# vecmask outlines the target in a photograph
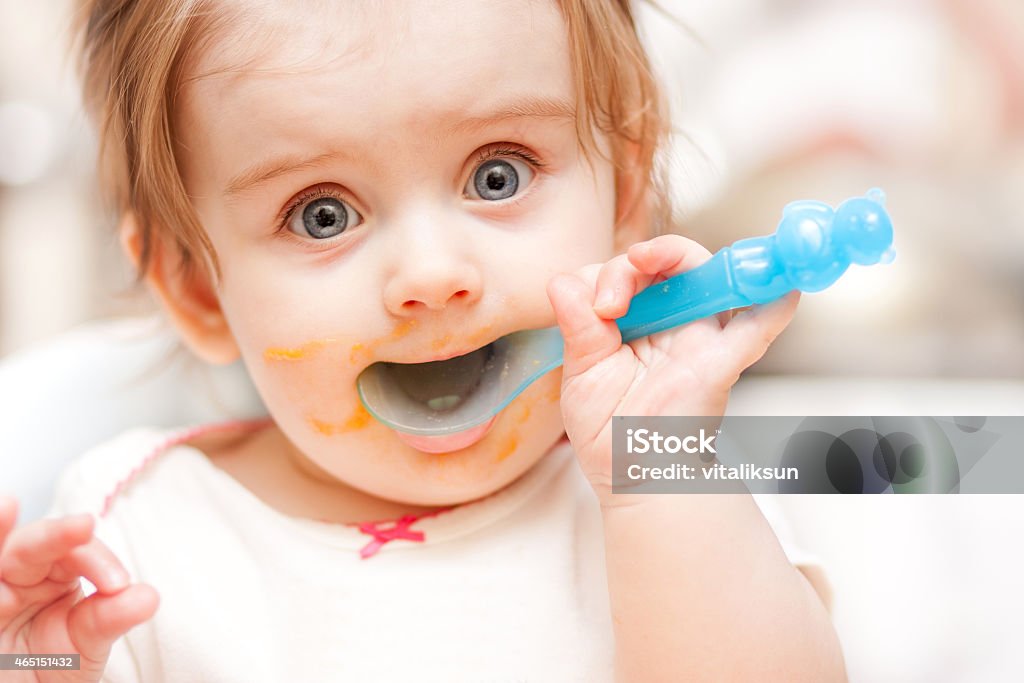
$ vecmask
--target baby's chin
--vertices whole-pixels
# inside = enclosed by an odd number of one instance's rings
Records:
[[[442,454],[426,454],[407,447],[403,457],[408,464],[409,476],[402,477],[402,481],[392,481],[387,490],[378,491],[376,495],[409,504],[442,506],[462,504],[488,496],[502,489],[515,481],[540,461],[563,436],[561,425],[546,433],[520,434],[497,433],[495,440],[488,443],[486,439],[470,447],[455,452]]]

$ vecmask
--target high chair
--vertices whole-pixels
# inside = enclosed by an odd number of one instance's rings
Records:
[[[88,449],[128,429],[141,426],[170,427],[260,416],[267,413],[240,362],[226,367],[208,367],[193,358],[178,342],[169,327],[156,318],[134,318],[87,323],[44,343],[11,355],[0,362],[0,493],[17,496],[19,503],[19,524],[44,516],[50,504],[56,479],[65,465]]]

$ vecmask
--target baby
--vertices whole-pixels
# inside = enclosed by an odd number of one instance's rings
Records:
[[[825,576],[785,538],[771,508],[747,495],[626,495],[611,492],[612,415],[722,415],[733,384],[794,315],[798,295],[623,344],[615,323],[637,291],[709,259],[707,250],[676,234],[662,234],[667,204],[654,159],[668,127],[627,0],[419,0],[415,2],[92,0],[81,7],[86,100],[99,124],[106,181],[118,200],[122,245],[188,347],[209,364],[243,361],[270,415],[264,420],[167,430],[137,429],[91,451],[64,472],[48,518],[14,529],[15,500],[0,499],[0,653],[79,653],[81,670],[61,673],[61,681],[800,681],[846,680],[841,650],[829,617]],[[355,380],[373,362],[422,363],[468,354],[511,332],[558,324],[565,339],[565,367],[536,381],[492,421],[450,437],[414,437],[392,430],[362,409]],[[42,671],[11,680],[59,680]]]

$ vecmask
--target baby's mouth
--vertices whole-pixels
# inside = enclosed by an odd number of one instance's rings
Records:
[[[406,443],[431,452],[456,450],[482,439],[498,414],[511,404],[531,383],[562,364],[563,340],[558,327],[519,330],[494,339],[491,343],[459,356],[417,364],[375,363],[364,369],[356,382],[360,399],[371,416],[397,432]]]
[[[440,412],[454,409],[479,388],[485,369],[494,356],[494,342],[467,353],[444,360],[429,361],[422,363],[382,363],[382,369],[394,387],[416,402],[424,405],[432,410]]]
[[[466,402],[481,393],[485,394],[496,389],[488,383],[489,376],[493,380],[495,363],[500,361],[498,349],[500,342],[492,342],[467,353],[442,360],[412,363],[379,362],[368,368],[374,381],[361,384],[361,388],[372,387],[376,401],[384,400],[404,411],[412,411],[430,416],[436,423],[458,424]],[[496,421],[496,415],[479,424],[467,424],[464,429],[449,430],[439,435],[411,434],[395,429],[397,437],[409,446],[428,453],[445,453],[465,448],[481,440]]]

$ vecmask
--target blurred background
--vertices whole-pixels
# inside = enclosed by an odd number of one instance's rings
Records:
[[[854,269],[824,295],[805,297],[797,320],[751,373],[993,377],[1024,376],[1024,309],[1019,304],[1024,287],[1024,211],[1018,203],[1024,177],[1024,6],[1016,0],[662,0],[661,6],[684,23],[689,32],[644,5],[641,10],[652,53],[668,84],[680,134],[669,160],[682,230],[714,250],[739,238],[773,231],[784,203],[801,197],[837,202],[878,185],[886,190],[896,226],[897,262],[890,268]],[[66,55],[68,0],[34,3],[0,0],[0,355],[11,352],[96,317],[138,310],[144,304],[130,296],[130,275],[113,237],[112,220],[98,201],[94,179],[94,140],[79,108],[77,87]]]
[[[1024,49],[1024,3],[1019,0],[662,0],[659,5],[686,27],[643,5],[639,11],[653,58],[668,86],[679,135],[665,161],[670,167],[680,230],[714,250],[739,238],[772,232],[786,203],[795,199],[821,199],[834,204],[875,186],[884,188],[896,228],[896,261],[887,267],[855,268],[825,293],[804,296],[797,319],[736,388],[730,410],[740,414],[1024,414]],[[1024,633],[1024,593],[1019,586],[1024,564],[1024,500],[1020,496],[783,497],[799,538],[825,561],[836,593],[834,615],[854,682],[1024,681],[1018,641]],[[40,366],[75,377],[89,354],[55,365],[53,350],[89,321],[138,316],[152,309],[134,290],[114,236],[113,219],[96,197],[94,138],[80,110],[77,87],[67,53],[69,1],[25,2],[0,0],[0,448],[27,391],[44,405],[61,403],[50,383],[26,382]],[[118,417],[175,421],[182,413],[145,411],[135,404]],[[132,344],[162,332],[146,322],[132,327]],[[0,452],[0,489],[6,488],[3,468],[16,454]]]
[[[673,98],[682,135],[672,161],[683,230],[714,250],[744,236],[772,231],[786,201],[805,198],[837,202],[875,186],[884,187],[896,229],[897,262],[888,268],[854,269],[823,296],[804,296],[799,316],[753,372],[773,373],[1021,378],[1024,374],[1024,208],[1019,204],[1024,176],[1024,4],[1017,0],[730,0],[726,2],[679,0],[665,4],[703,39],[705,48],[682,36],[666,21],[651,21],[654,50],[674,87]]]

